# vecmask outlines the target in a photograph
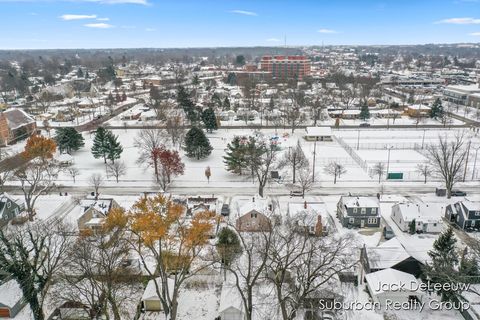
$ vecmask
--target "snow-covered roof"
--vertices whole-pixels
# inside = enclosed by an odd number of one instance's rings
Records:
[[[325,227],[329,225],[329,217],[324,204],[322,203],[307,203],[307,209],[304,203],[296,203],[288,202],[288,216],[293,219],[298,221],[301,226],[303,224],[311,226],[316,224],[319,214],[322,219],[322,223]]]
[[[403,217],[403,221],[410,221],[414,220],[426,222],[428,221],[435,222],[441,222],[441,217],[429,214],[433,210],[427,204],[421,203],[412,203],[409,202],[405,203],[400,203],[396,204],[391,208],[398,207],[399,211]]]
[[[12,279],[0,285],[0,304],[4,305],[11,308],[23,297],[23,294],[21,289],[19,285],[16,281]]]
[[[267,211],[268,207],[268,199],[266,198],[260,197],[259,195],[255,195],[254,198],[241,204],[238,209],[238,213],[240,217],[241,216],[253,210],[257,211],[261,213],[265,213]]]
[[[223,283],[220,299],[220,303],[218,311],[220,313],[228,309],[233,308],[243,313],[243,305],[242,300],[239,294],[237,287],[231,284]]]
[[[384,269],[392,267],[397,264],[409,258],[410,256],[397,239],[396,237],[382,244],[381,246],[375,247],[366,248],[369,264],[370,268],[375,269]]]
[[[9,109],[3,112],[7,120],[10,129],[13,130],[30,123],[35,122],[35,120],[23,110],[22,109],[12,108],[14,109]]]
[[[361,196],[357,197],[351,196],[342,196],[341,199],[342,203],[347,207],[374,208],[378,208],[379,204],[377,198],[373,197],[365,197]]]
[[[389,287],[385,285],[383,287],[382,284],[405,284],[404,289],[400,289],[403,291],[410,292],[414,291],[417,292],[418,284],[418,280],[411,274],[393,269],[389,268],[387,269],[367,274],[365,277],[372,294],[377,295],[388,291],[387,290],[382,290]],[[395,289],[399,288],[395,286]]]
[[[306,130],[306,135],[309,136],[317,137],[318,136],[330,136],[332,135],[332,131],[330,127],[307,127]]]
[[[148,283],[142,296],[142,301],[150,300],[154,300],[159,301],[160,299],[157,294],[156,288],[154,280],[150,280]],[[174,280],[170,278],[167,279],[168,288],[170,295],[172,295],[174,286]],[[162,290],[162,281],[160,277],[159,277],[155,279],[159,287],[160,291]]]

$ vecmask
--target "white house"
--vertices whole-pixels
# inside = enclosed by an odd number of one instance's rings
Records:
[[[408,273],[389,268],[375,272],[365,275],[367,288],[371,296],[374,303],[378,303],[381,308],[385,308],[388,302],[391,301],[395,303],[406,303],[416,301],[421,302],[423,298],[423,291],[418,290],[419,282],[414,276]],[[403,288],[398,287],[403,285]]]
[[[224,283],[222,287],[219,309],[218,311],[221,319],[224,320],[245,320],[245,314],[243,305],[241,297],[239,296],[238,289],[233,285],[228,284]]]
[[[295,202],[289,202],[288,207],[287,218],[293,220],[298,226],[306,229],[311,235],[324,236],[328,235],[332,227],[330,223],[330,218],[323,203],[309,203],[305,201],[301,203]]]
[[[305,139],[311,141],[332,141],[332,131],[330,127],[307,127],[306,130]]]
[[[417,232],[434,233],[438,233],[442,232],[443,227],[441,215],[434,215],[431,213],[433,209],[427,205],[407,202],[408,203],[398,203],[392,206],[391,217],[392,219],[402,231],[406,232],[410,231],[409,227],[411,222],[415,219],[416,230]]]

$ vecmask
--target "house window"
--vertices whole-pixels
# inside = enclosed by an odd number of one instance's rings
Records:
[[[357,208],[353,208],[353,213],[357,213]]]
[[[436,227],[437,225],[437,223],[434,223],[433,226]]]
[[[368,224],[376,224],[377,222],[377,218],[368,218]]]
[[[376,214],[376,208],[372,208],[371,211],[372,214]]]
[[[361,208],[361,214],[366,214],[366,208]]]
[[[350,224],[354,224],[355,220],[354,218],[349,218],[349,222]]]
[[[475,216],[480,216],[480,211],[476,211],[475,214]]]
[[[251,216],[251,218],[257,218],[257,213],[252,213]]]

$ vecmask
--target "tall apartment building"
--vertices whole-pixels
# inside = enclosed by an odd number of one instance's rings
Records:
[[[272,74],[272,78],[277,79],[294,79],[296,78],[300,80],[305,76],[310,75],[311,71],[311,61],[307,57],[303,56],[264,56],[261,60],[260,67],[262,71],[268,72]]]

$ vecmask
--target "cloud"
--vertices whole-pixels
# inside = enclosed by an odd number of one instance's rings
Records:
[[[318,30],[319,33],[328,34],[332,34],[339,33],[335,30],[329,29],[323,28]]]
[[[228,12],[238,14],[242,15],[253,16],[257,16],[259,15],[255,12],[242,10],[232,10]]]
[[[441,20],[434,23],[439,24],[458,24],[462,25],[471,24],[480,24],[480,19],[473,18],[469,17],[466,17],[462,18],[452,18]]]
[[[61,16],[60,15],[60,19],[64,20],[65,21],[77,20],[90,19],[94,19],[98,16],[94,15],[83,15],[69,14],[65,14]]]
[[[95,20],[100,21],[109,21],[110,19],[106,17],[102,18],[98,18]]]
[[[103,23],[90,23],[88,24],[84,24],[85,27],[93,28],[104,29],[112,28],[113,26],[109,24]]]
[[[265,41],[269,42],[279,42],[282,40],[275,38],[270,38]]]
[[[474,36],[480,36],[480,32],[472,32],[474,33],[469,33],[469,35]]]

